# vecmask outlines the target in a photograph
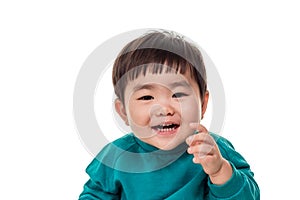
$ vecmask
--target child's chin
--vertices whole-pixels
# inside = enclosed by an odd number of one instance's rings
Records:
[[[173,150],[174,149],[182,143],[181,141],[175,141],[177,142],[173,141],[169,143],[161,146],[157,147],[158,148],[161,150],[168,151],[169,150]]]

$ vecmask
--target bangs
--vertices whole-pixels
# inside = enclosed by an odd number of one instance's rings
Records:
[[[147,73],[157,74],[166,73],[179,73],[185,75],[188,71],[192,79],[193,79],[198,83],[201,96],[203,97],[203,95],[206,90],[206,72],[201,53],[198,48],[187,42],[182,38],[170,33],[153,32],[134,40],[126,45],[119,54],[114,63],[112,77],[115,93],[122,101],[124,90],[128,82],[136,79],[141,75],[146,76]]]
[[[125,75],[127,77],[127,81],[131,81],[136,79],[137,77],[141,75],[145,76],[148,73],[154,74],[169,73],[176,73],[185,74],[187,70],[188,71],[191,71],[192,65],[186,61],[186,60],[179,56],[171,52],[166,52],[168,51],[155,49],[153,50],[141,50],[147,52],[138,52],[141,54],[137,55],[131,55],[134,57],[136,56],[140,59],[134,59],[133,57],[132,62],[129,62],[127,66],[123,68],[126,69],[126,73],[123,76]],[[146,55],[153,55],[149,58],[144,58],[148,56]],[[148,52],[150,51],[155,51],[153,52]]]

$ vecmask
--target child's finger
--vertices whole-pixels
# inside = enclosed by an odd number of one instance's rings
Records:
[[[208,133],[207,129],[202,125],[198,123],[191,123],[189,124],[191,128],[198,131],[199,132],[203,132]]]
[[[188,151],[189,154],[194,154],[195,157],[202,157],[208,155],[213,154],[214,146],[210,144],[202,143],[202,144],[194,146],[189,147],[187,151]]]
[[[212,145],[216,144],[215,143],[214,139],[208,134],[206,133],[200,132],[200,133],[189,136],[186,140],[186,143],[190,146],[199,145],[197,144],[206,143]]]

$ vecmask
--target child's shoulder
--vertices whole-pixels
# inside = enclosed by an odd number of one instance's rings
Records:
[[[125,151],[130,151],[136,144],[136,142],[134,138],[133,134],[127,134],[109,143],[100,151],[99,155],[114,154],[119,154]]]
[[[209,134],[213,137],[217,144],[221,153],[224,158],[231,161],[235,161],[237,160],[240,162],[244,162],[244,158],[243,157],[240,153],[236,151],[233,145],[229,140],[224,137],[214,133],[209,132],[211,133]]]
[[[213,137],[221,152],[222,153],[226,153],[226,154],[230,152],[235,151],[234,147],[230,141],[224,137],[219,135],[215,133],[209,132],[209,134]]]
[[[136,142],[132,133],[129,133],[117,139],[112,142],[111,143],[110,145],[114,145],[125,150],[128,150],[129,149],[136,144]]]
[[[231,142],[226,138],[222,136],[212,132],[209,132],[209,133],[214,139],[218,145],[222,145],[229,146],[232,148],[233,148],[233,146]]]
[[[133,150],[131,149],[134,149],[136,145],[136,142],[133,135],[131,134],[127,134],[122,137],[117,139],[112,142],[108,143],[107,145],[103,147],[96,157],[97,160],[102,162],[107,163],[115,162],[124,152],[129,152]]]

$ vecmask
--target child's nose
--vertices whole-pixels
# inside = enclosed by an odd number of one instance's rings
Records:
[[[151,112],[153,114],[159,117],[160,116],[170,116],[174,115],[175,111],[174,107],[168,103],[169,104],[157,104],[152,107]]]

